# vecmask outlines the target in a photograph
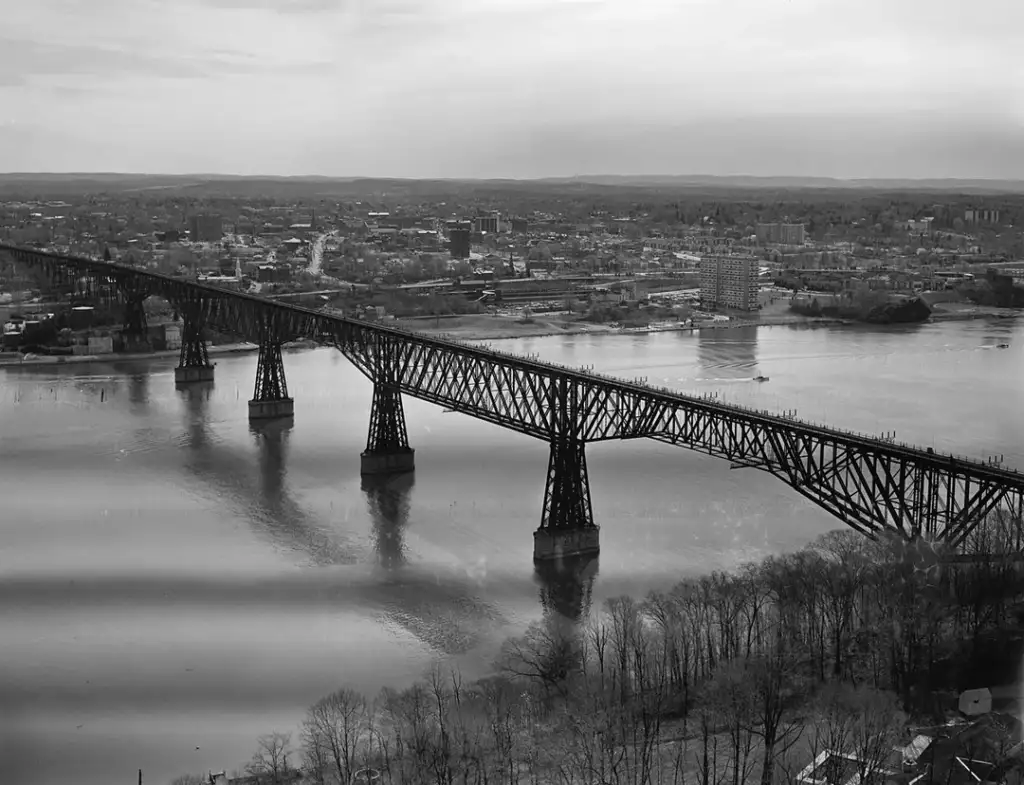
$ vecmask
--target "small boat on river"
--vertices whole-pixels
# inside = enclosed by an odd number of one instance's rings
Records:
[[[769,377],[761,375],[754,377],[754,381],[761,383],[769,381]]]

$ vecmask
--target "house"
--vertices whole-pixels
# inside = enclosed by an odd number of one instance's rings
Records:
[[[1020,772],[1018,764],[1023,734],[1020,720],[1008,714],[990,713],[969,724],[951,727],[944,735],[934,739],[918,758],[916,768],[919,776],[923,777],[922,783],[941,783],[945,785],[972,785],[1008,782],[1012,772],[1019,780]]]
[[[824,750],[796,776],[795,781],[798,785],[862,785],[861,771],[864,765],[855,754]],[[885,783],[898,778],[901,774],[890,766],[870,767],[866,779],[871,782]]]

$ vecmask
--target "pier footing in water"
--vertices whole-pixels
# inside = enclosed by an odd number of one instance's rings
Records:
[[[564,558],[594,555],[599,554],[599,527],[591,526],[580,529],[555,530],[540,528],[534,532],[534,561],[551,561]]]
[[[205,382],[212,382],[214,379],[214,367],[211,365],[202,365],[200,366],[179,366],[174,369],[175,383],[179,385],[185,384]]]
[[[294,417],[294,401],[291,397],[286,399],[260,401],[252,400],[248,403],[250,420],[261,420]]]
[[[415,463],[414,459],[415,451],[412,447],[385,451],[368,450],[361,453],[361,475],[373,475],[405,473],[414,471]]]

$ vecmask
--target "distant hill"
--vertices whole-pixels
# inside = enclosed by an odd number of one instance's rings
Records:
[[[945,192],[958,192],[981,191],[992,193],[1024,193],[1024,180],[948,179],[845,179],[822,177],[802,177],[782,176],[766,177],[739,175],[728,176],[698,175],[583,175],[572,178],[546,178],[536,181],[560,184],[578,182],[602,185],[618,185],[636,187],[696,187],[766,189],[857,189],[899,191],[935,190]]]
[[[169,175],[120,173],[0,173],[0,196],[40,197],[97,193],[124,193],[163,190],[198,196],[234,196],[318,197],[386,194],[393,196],[423,196],[435,194],[464,193],[534,192],[538,193],[622,190],[708,192],[735,195],[744,192],[824,191],[847,192],[929,192],[951,194],[1001,194],[1024,193],[1024,180],[944,179],[843,179],[819,177],[777,177],[690,175],[589,175],[526,180],[504,179],[418,179],[308,176],[251,176],[212,174]]]

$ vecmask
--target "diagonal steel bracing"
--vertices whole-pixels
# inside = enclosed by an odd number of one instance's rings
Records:
[[[282,401],[289,399],[280,341],[273,337],[266,337],[260,341],[256,377],[252,402]]]
[[[361,359],[366,361],[364,368],[373,368],[368,374],[373,381],[373,396],[366,448],[361,455],[361,474],[368,475],[406,473],[414,470],[414,451],[409,445],[399,380],[400,373],[395,352],[397,344],[383,336],[376,336],[371,348]]]
[[[585,444],[569,436],[560,435],[551,441],[541,523],[541,529],[574,531],[595,527],[585,453]]]
[[[366,452],[387,452],[409,449],[406,425],[400,392],[396,388],[375,382],[366,449]]]
[[[124,308],[122,333],[127,340],[134,341],[144,341],[148,334],[148,327],[144,304],[150,293],[147,281],[131,275],[121,275],[116,278],[116,287],[122,299]]]
[[[394,346],[393,342],[379,341],[373,353],[373,378],[374,389],[367,443],[366,452],[392,452],[409,449],[405,417],[398,381],[398,370],[393,352]]]
[[[204,338],[204,330],[210,318],[213,301],[192,297],[179,304],[183,324],[181,345],[179,359],[179,368],[205,368],[210,366],[207,344]]]
[[[552,531],[564,530],[573,531],[595,528],[585,452],[585,443],[579,435],[581,421],[577,388],[563,377],[548,388],[551,427],[548,436],[550,448],[541,524],[540,528]]]
[[[961,544],[989,512],[1019,509],[1024,499],[1024,475],[1016,471],[714,401],[499,352],[473,345],[324,313],[100,261],[1,246],[16,259],[66,281],[86,277],[101,283],[136,278],[148,292],[176,302],[191,296],[211,303],[213,326],[265,344],[261,337],[270,324],[280,341],[261,352],[261,363],[280,370],[280,343],[302,335],[340,349],[371,381],[377,377],[378,358],[386,355],[393,370],[393,390],[461,412],[554,444],[552,434],[559,433],[560,389],[572,389],[575,444],[614,439],[649,438],[723,458],[734,464],[767,471],[850,526],[870,535],[884,530]],[[256,385],[275,393],[273,372]]]

